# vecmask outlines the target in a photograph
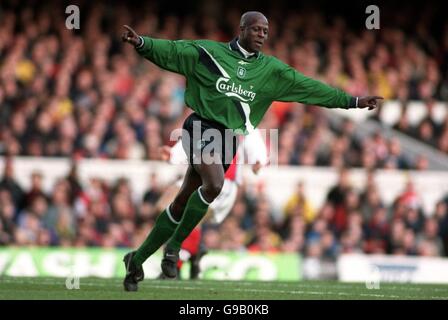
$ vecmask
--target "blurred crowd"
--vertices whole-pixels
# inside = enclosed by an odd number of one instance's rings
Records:
[[[305,185],[299,182],[282,208],[274,208],[262,186],[242,185],[239,189],[236,202],[229,216],[218,226],[205,219],[203,226],[203,240],[206,247],[211,250],[215,249],[236,251],[301,253],[305,256],[333,261],[342,253],[383,253],[397,255],[430,256],[448,256],[448,196],[438,202],[431,212],[423,212],[420,196],[410,181],[391,205],[386,206],[380,198],[374,171],[369,171],[366,184],[363,190],[357,190],[351,185],[349,169],[341,169],[338,181],[328,192],[325,202],[321,207],[315,207],[308,199]],[[136,199],[129,181],[123,178],[109,184],[104,180],[92,177],[84,186],[79,179],[75,162],[67,176],[59,179],[48,193],[43,190],[42,182],[45,177],[43,172],[33,172],[29,189],[24,189],[15,181],[13,159],[7,159],[0,184],[0,245],[34,246],[115,247],[139,247],[153,226],[157,215],[157,202],[166,186],[159,183],[157,174],[151,174],[148,188],[141,199]]]
[[[402,149],[400,140],[395,137],[386,138],[381,131],[377,131],[370,135],[360,135],[356,129],[356,125],[351,119],[345,119],[339,123],[332,124],[328,114],[320,107],[311,107],[305,108],[293,108],[283,115],[284,119],[279,133],[278,146],[278,163],[284,165],[319,166],[328,166],[337,168],[344,167],[360,167],[370,170],[379,168],[388,169],[402,169],[426,170],[429,166],[428,158],[423,152],[414,157],[405,153]],[[266,117],[264,124],[271,125],[267,122],[275,122],[275,117]],[[279,105],[284,108],[285,103],[275,102],[275,106]]]
[[[423,211],[419,194],[415,190],[413,184],[410,180],[402,192],[390,206],[386,206],[380,198],[373,171],[369,171],[365,190],[358,191],[351,185],[349,169],[341,169],[338,182],[329,190],[324,204],[318,208],[313,207],[306,195],[306,186],[300,181],[282,210],[282,215],[280,219],[274,217],[273,208],[262,190],[255,191],[244,187],[240,190],[237,201],[230,216],[225,220],[219,229],[212,226],[205,232],[205,242],[208,247],[218,249],[272,252],[299,252],[305,256],[333,261],[342,253],[361,253],[424,256],[448,256],[448,196],[440,200],[429,214]]]
[[[183,103],[185,84],[183,77],[162,70],[138,56],[133,47],[121,44],[122,24],[132,25],[138,33],[166,39],[193,39],[204,38],[227,42],[238,33],[240,10],[228,8],[219,15],[159,15],[156,2],[133,7],[117,2],[85,2],[81,9],[81,30],[68,30],[65,24],[66,15],[63,2],[18,1],[6,0],[0,3],[0,155],[52,156],[57,157],[97,157],[123,159],[159,159],[161,145],[170,144],[170,132],[181,125],[188,112]],[[433,33],[432,16],[438,12],[429,5],[427,9],[408,21],[414,28],[407,30],[391,21],[379,30],[352,29],[341,16],[327,17],[317,10],[283,12],[276,9],[266,12],[270,20],[270,38],[263,51],[290,64],[306,75],[343,89],[354,95],[376,94],[388,99],[399,99],[404,104],[411,100],[431,101],[448,99],[448,23]],[[261,127],[280,129],[279,163],[295,165],[355,166],[368,168],[403,168],[426,169],[427,161],[424,155],[409,160],[402,154],[399,140],[388,140],[379,132],[361,141],[352,135],[353,124],[346,122],[343,128],[332,127],[325,112],[293,103],[274,103]],[[408,128],[400,121],[400,130],[412,133],[448,153],[448,120],[436,126],[428,120],[416,128]]]
[[[425,108],[427,112],[425,117],[415,125],[411,125],[408,116],[406,115],[407,103],[403,102],[401,106],[401,111],[399,119],[393,128],[436,148],[443,152],[448,154],[448,113],[443,121],[437,121],[437,117],[435,115],[435,99],[430,99],[425,101]],[[448,103],[445,107],[448,109]]]

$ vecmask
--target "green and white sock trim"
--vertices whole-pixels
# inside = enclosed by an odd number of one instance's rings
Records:
[[[168,205],[166,209],[167,215],[171,222],[177,225],[181,222],[180,221],[176,221],[173,217],[170,210],[170,205],[172,204]]]
[[[200,198],[203,203],[207,205],[207,206],[211,204],[212,203],[210,203],[207,201],[205,199],[202,194],[201,190],[202,186],[201,185],[198,189],[198,193]]]

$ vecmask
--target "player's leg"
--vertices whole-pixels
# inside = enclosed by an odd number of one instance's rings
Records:
[[[177,265],[179,272],[183,265],[183,262],[190,261],[190,279],[197,279],[200,272],[200,261],[207,251],[202,240],[202,228],[200,223],[182,243],[181,247],[179,260]],[[217,198],[210,204],[208,212],[205,214],[211,216],[207,223],[219,224],[226,218],[234,204],[237,193],[237,185],[235,181],[225,178],[223,187]],[[167,188],[160,198],[156,205],[156,210],[161,211],[169,205],[174,199],[181,185],[176,183]]]
[[[173,278],[177,277],[177,262],[179,258],[179,251],[182,243],[195,227],[200,222],[207,212],[209,205],[220,193],[224,182],[224,173],[234,156],[237,148],[237,141],[235,136],[225,134],[224,127],[218,123],[203,119],[194,113],[188,117],[184,123],[184,133],[182,137],[183,146],[189,160],[200,177],[202,181],[202,185],[193,192],[189,198],[183,213],[182,218],[173,235],[169,240],[166,245],[162,262],[162,270],[165,276],[169,278]],[[213,142],[214,149],[210,150],[209,145]],[[204,137],[211,133],[208,139]],[[226,158],[230,158],[229,162]]]
[[[188,260],[190,263],[190,279],[197,279],[200,272],[200,262],[203,256],[207,254],[207,249],[203,242],[201,223],[199,226],[194,229],[181,245],[180,258],[178,264],[178,270],[180,270],[183,262]],[[204,223],[218,225],[228,216],[236,200],[238,187],[236,182],[234,180],[226,179],[224,181],[223,187],[220,193],[210,205],[206,215],[209,215],[209,219]],[[165,201],[165,206],[168,204]]]
[[[199,262],[199,256],[203,256],[203,252],[201,252],[201,245],[202,233],[200,225],[195,228],[185,240],[182,244],[179,256],[179,260],[177,265],[178,269],[178,273],[180,276],[180,271],[184,263],[185,262],[190,261],[190,273],[197,275],[199,272],[198,264],[194,262]],[[174,202],[176,197],[179,192],[183,182],[183,179],[180,179],[175,182],[169,185],[162,194],[155,205],[156,212],[162,212],[169,205]],[[211,204],[216,203],[220,196]],[[166,279],[162,275],[161,279]],[[226,187],[226,181],[223,186]],[[197,276],[193,277],[197,279]],[[222,192],[224,191],[224,187]]]
[[[189,198],[180,222],[172,236],[167,243],[164,253],[164,257],[162,261],[162,270],[166,277],[173,278],[177,277],[177,262],[179,258],[179,251],[182,243],[199,223],[205,215],[211,202],[218,196],[221,191],[224,181],[224,169],[221,163],[212,164],[200,163],[193,166],[200,176],[203,184],[193,192]]]
[[[179,223],[184,209],[190,196],[201,184],[201,178],[193,168],[192,166],[189,166],[182,185],[173,202],[169,205],[162,212],[157,219],[155,224],[152,230],[146,239],[136,252],[136,253],[132,261],[137,265],[143,264],[146,259],[159,249],[172,235]]]
[[[207,222],[207,224],[211,224],[218,225],[222,223],[228,215],[233,207],[236,200],[237,196],[238,187],[236,182],[225,178],[223,187],[218,197],[210,204],[209,208],[210,214],[210,218]],[[201,227],[201,232],[200,239],[197,250],[197,254],[192,254],[190,258],[190,279],[197,279],[201,270],[200,269],[200,262],[203,256],[207,255],[207,249],[203,242],[202,231],[203,231]]]
[[[182,213],[177,211],[183,211],[189,197],[201,184],[201,178],[193,168],[194,167],[189,166],[182,186],[172,205],[176,208],[176,214],[170,212],[170,206],[167,206],[158,217],[154,226],[147,238],[137,250],[129,253],[124,257],[124,261],[126,269],[126,276],[124,282],[125,291],[138,291],[137,281],[142,281],[144,277],[142,265],[146,259],[159,249],[172,235],[178,224],[180,219],[176,221],[176,217],[180,217]]]

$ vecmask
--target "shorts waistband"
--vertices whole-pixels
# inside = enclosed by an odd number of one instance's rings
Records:
[[[231,129],[216,121],[207,119],[202,117],[196,113],[193,113],[189,116],[197,118],[201,121],[209,124],[214,127],[215,127],[220,130],[223,131],[227,129]]]

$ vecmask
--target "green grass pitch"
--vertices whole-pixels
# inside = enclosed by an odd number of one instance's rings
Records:
[[[386,284],[381,284],[379,289],[367,289],[363,283],[342,283],[334,281],[269,282],[238,281],[184,280],[146,280],[140,283],[138,292],[123,292],[122,279],[81,278],[79,288],[70,290],[66,288],[65,278],[46,278],[0,277],[0,300],[29,299],[80,299],[84,300],[97,299],[106,300],[110,299],[183,300],[275,300],[315,299],[350,300],[356,299],[371,300],[375,299],[388,300],[427,299],[443,299],[448,300],[448,285]]]

